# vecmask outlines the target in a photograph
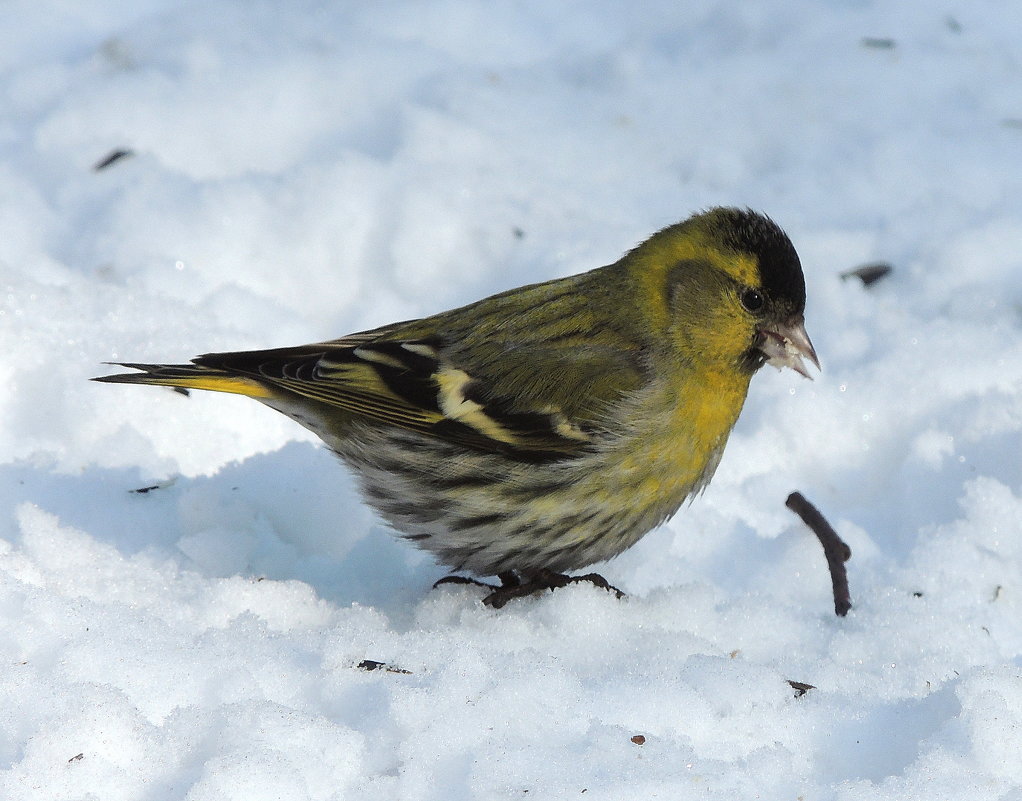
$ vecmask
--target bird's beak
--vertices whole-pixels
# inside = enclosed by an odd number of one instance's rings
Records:
[[[779,369],[789,367],[807,378],[812,379],[801,357],[806,358],[820,370],[820,365],[817,355],[805,329],[803,317],[799,315],[779,324],[764,326],[758,330],[759,338],[757,346],[767,358],[767,363]]]

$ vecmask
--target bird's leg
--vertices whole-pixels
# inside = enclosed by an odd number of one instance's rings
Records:
[[[590,582],[596,586],[614,593],[618,599],[623,597],[624,593],[611,585],[600,574],[592,573],[580,576],[571,576],[544,569],[531,574],[527,580],[523,581],[513,574],[516,583],[511,584],[504,579],[507,574],[500,574],[503,584],[483,599],[483,603],[496,609],[503,607],[509,600],[533,594],[546,589],[552,590],[566,586],[571,583]]]

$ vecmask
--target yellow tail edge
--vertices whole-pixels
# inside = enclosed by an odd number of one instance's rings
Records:
[[[168,365],[125,363],[115,363],[119,366],[136,369],[143,372],[118,374],[92,378],[96,382],[154,385],[231,393],[259,399],[272,397],[272,393],[260,382],[254,379],[230,374],[222,371],[190,365]]]

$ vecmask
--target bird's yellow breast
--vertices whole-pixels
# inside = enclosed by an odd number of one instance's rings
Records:
[[[629,446],[622,448],[615,472],[620,476],[620,490],[631,495],[634,503],[655,503],[669,509],[666,514],[672,513],[689,495],[702,489],[715,470],[728,436],[742,408],[749,383],[748,377],[735,372],[703,371],[689,380],[659,390],[674,396],[649,405],[662,411],[648,416],[634,433],[634,438]]]

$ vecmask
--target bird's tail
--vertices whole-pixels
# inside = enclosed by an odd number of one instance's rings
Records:
[[[255,398],[269,398],[272,394],[265,385],[255,379],[231,373],[225,370],[195,365],[175,365],[128,363],[110,363],[142,371],[135,373],[126,373],[97,377],[92,380],[101,382],[168,386],[178,388],[207,390],[238,394]]]

